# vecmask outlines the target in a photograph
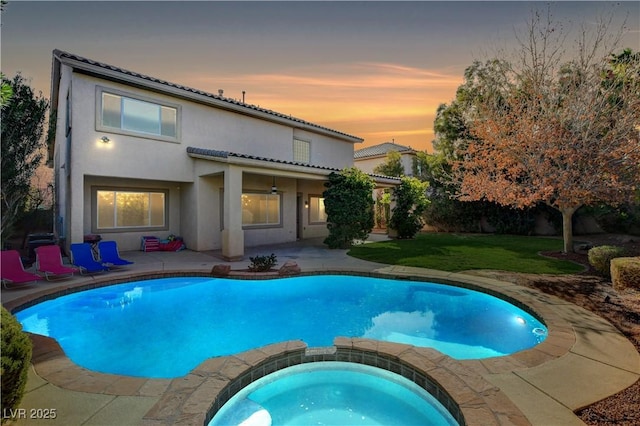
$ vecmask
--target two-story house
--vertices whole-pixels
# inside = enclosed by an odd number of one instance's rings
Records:
[[[375,168],[387,162],[389,152],[394,151],[399,153],[405,176],[413,176],[413,172],[414,162],[418,153],[411,147],[397,144],[393,141],[391,142],[385,142],[381,144],[371,146],[354,151],[354,165],[364,172],[371,174],[375,173]]]
[[[327,231],[322,194],[329,173],[353,166],[354,144],[362,142],[360,138],[270,110],[141,74],[55,49],[53,53],[51,96],[51,113],[56,122],[55,140],[51,149],[55,175],[55,233],[68,244],[83,241],[86,234],[99,234],[105,239],[116,240],[122,250],[138,249],[142,236],[151,235],[164,238],[171,234],[182,236],[190,249],[199,251],[220,249],[227,260],[243,257],[245,246],[287,242],[326,235]],[[379,185],[393,185],[396,180],[375,177]]]

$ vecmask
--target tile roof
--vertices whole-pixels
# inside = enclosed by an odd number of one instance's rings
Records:
[[[301,166],[318,169],[334,171],[340,171],[340,169],[330,167],[313,165],[306,163],[297,162],[257,156],[226,151],[192,147],[187,147],[187,153],[192,154],[211,157],[224,158],[232,157],[262,161],[267,162],[285,164],[290,165]]]
[[[188,154],[192,154],[201,156],[225,159],[231,157],[255,160],[274,163],[306,167],[311,168],[336,172],[340,172],[341,169],[298,162],[281,160],[272,158],[256,156],[227,151],[201,148],[188,146],[186,150]],[[369,174],[369,176],[376,178],[380,178],[400,181],[400,178],[386,176],[378,174]]]
[[[265,114],[283,120],[298,124],[318,130],[335,134],[344,138],[350,139],[354,142],[363,142],[362,138],[325,127],[288,115],[230,98],[210,93],[142,74],[104,63],[92,60],[81,56],[55,49],[52,55],[59,60],[66,59],[88,65],[94,68],[103,69],[106,73],[132,77],[146,81],[150,83],[155,83],[168,88],[177,89],[186,93],[198,95],[214,100],[222,102],[245,111],[244,113],[249,115],[253,112]]]
[[[386,155],[389,151],[408,152],[416,152],[410,147],[397,144],[390,142],[386,142],[384,143],[368,147],[354,151],[354,159]]]

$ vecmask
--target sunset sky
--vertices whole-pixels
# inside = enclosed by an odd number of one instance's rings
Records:
[[[513,46],[515,33],[522,30],[533,8],[545,9],[545,2],[175,2],[151,1],[134,2],[50,1],[39,2],[10,0],[2,14],[1,41],[1,69],[10,78],[18,71],[31,80],[31,86],[49,96],[52,49],[59,49],[130,70],[213,93],[223,88],[225,96],[242,100],[242,90],[247,102],[364,138],[357,149],[391,140],[420,150],[431,149],[434,115],[439,104],[451,102],[462,79],[463,71],[475,59],[486,59],[497,49]],[[592,22],[600,15],[614,11],[618,26],[627,15],[628,32],[622,45],[640,51],[640,3],[635,2],[558,2],[551,7],[555,17],[569,23]]]

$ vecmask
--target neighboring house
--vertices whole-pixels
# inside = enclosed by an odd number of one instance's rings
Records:
[[[415,150],[410,147],[397,144],[394,142],[387,142],[376,145],[354,151],[354,165],[365,173],[374,174],[374,169],[387,161],[387,154],[391,151],[396,151],[400,153],[401,157],[401,161],[404,167],[404,174],[407,176],[413,176],[413,165],[417,154]]]
[[[330,173],[353,165],[354,145],[363,141],[359,138],[280,113],[122,69],[55,49],[53,53],[51,98],[51,113],[57,124],[52,153],[55,176],[55,195],[56,233],[67,244],[83,241],[86,234],[100,234],[103,239],[116,240],[121,250],[139,249],[141,237],[149,235],[165,238],[171,234],[180,235],[190,249],[199,251],[221,249],[225,259],[240,259],[246,246],[280,243],[328,235],[322,197],[325,182]],[[376,176],[377,185],[392,186],[396,180]]]

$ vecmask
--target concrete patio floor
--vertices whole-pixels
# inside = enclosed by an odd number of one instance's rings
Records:
[[[509,356],[482,360],[458,361],[455,368],[464,382],[467,373],[479,375],[506,396],[520,413],[501,413],[499,408],[493,410],[494,424],[575,425],[583,424],[573,411],[613,394],[631,385],[640,378],[640,355],[629,341],[605,320],[577,306],[534,290],[487,278],[425,269],[384,265],[348,257],[345,250],[327,250],[318,239],[296,243],[247,249],[243,262],[224,262],[218,252],[124,252],[122,256],[135,262],[132,266],[103,274],[40,283],[2,291],[2,303],[10,310],[32,299],[70,287],[81,286],[107,279],[125,279],[133,275],[158,272],[208,272],[215,264],[229,264],[235,270],[247,268],[251,256],[275,253],[280,266],[289,259],[297,262],[303,272],[347,271],[395,277],[414,277],[446,283],[458,283],[500,293],[526,304],[542,316],[549,330],[549,338],[535,348]],[[141,380],[124,377],[113,377],[108,387],[96,387],[102,376],[77,367],[44,340],[35,338],[34,357],[25,395],[17,414],[25,417],[15,419],[9,424],[28,425],[99,425],[176,424],[161,419],[161,401],[166,401],[172,386],[172,380]],[[32,409],[55,409],[55,419],[38,419],[30,415]],[[180,424],[196,424],[187,416]],[[385,237],[372,235],[371,239],[381,239]]]

